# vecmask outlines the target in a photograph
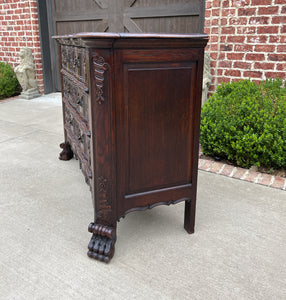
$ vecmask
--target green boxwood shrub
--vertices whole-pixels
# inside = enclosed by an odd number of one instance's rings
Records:
[[[274,80],[270,79],[263,82],[259,85],[249,80],[222,84],[217,90],[202,107],[200,140],[204,154],[224,158],[237,164],[244,167],[257,166],[272,168],[286,167],[286,88],[282,86],[282,80],[278,79]]]
[[[0,99],[7,98],[12,96],[20,90],[20,86],[12,67],[7,63],[3,62],[0,62]]]

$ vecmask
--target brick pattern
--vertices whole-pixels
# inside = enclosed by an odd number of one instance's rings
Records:
[[[44,90],[43,83],[43,76],[39,31],[39,26],[37,8],[37,0],[6,0],[0,2],[0,60],[10,63],[14,67],[20,63],[18,55],[21,47],[30,47],[33,53],[36,73],[36,77],[41,94]]]
[[[282,79],[286,79],[286,5],[285,0],[206,0],[205,23],[205,32],[211,36],[207,49],[211,57],[211,69],[213,80],[209,90],[211,94],[221,82],[237,81],[243,78],[250,78],[257,82],[270,77],[274,78],[278,75]],[[41,58],[37,4],[37,0],[6,0],[0,2],[0,60],[9,62],[14,68],[19,62],[18,54],[21,47],[30,47],[33,52],[36,69],[36,75],[40,90],[44,92]]]
[[[233,166],[204,159],[199,159],[199,170],[207,171],[212,173],[242,180],[259,184],[274,188],[280,189],[282,190],[286,190],[286,178],[277,176],[273,176],[268,174],[257,172],[250,171],[247,169],[242,168],[238,168]]]
[[[242,180],[259,184],[266,186],[283,190],[286,190],[286,178],[267,174],[249,170],[250,169],[241,168],[220,162],[217,162],[209,159],[199,158],[199,162],[198,164],[199,170],[201,170],[225,176]],[[200,156],[203,154],[200,146]]]
[[[213,77],[212,85],[210,87],[211,94],[221,82],[229,82],[249,78],[258,82],[267,78],[276,78],[277,75],[281,78],[285,80],[286,76],[286,4],[285,0],[206,0],[205,25],[205,32],[210,35],[210,40],[207,49],[211,57],[211,70]]]

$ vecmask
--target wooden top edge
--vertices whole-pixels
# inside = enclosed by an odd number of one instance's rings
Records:
[[[53,36],[54,39],[62,39],[79,38],[83,39],[94,38],[115,38],[113,39],[122,38],[153,38],[157,39],[172,38],[181,39],[179,38],[190,39],[208,39],[208,35],[206,34],[180,34],[158,33],[121,33],[101,32],[84,32],[80,33],[67,35],[63,35]]]

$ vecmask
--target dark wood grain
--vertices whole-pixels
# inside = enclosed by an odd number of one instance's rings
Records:
[[[185,200],[184,227],[188,233],[194,233],[196,203],[198,148],[204,47],[207,41],[206,35],[147,34],[83,33],[74,35],[55,37],[61,46],[64,122],[65,138],[62,157],[71,158],[72,152],[79,159],[80,165],[91,189],[94,207],[94,221],[89,227],[92,237],[88,247],[88,256],[108,263],[114,254],[116,238],[116,224],[119,219],[132,211],[149,209],[159,205],[171,205]]]
[[[128,110],[125,115],[126,115],[128,142],[125,153],[128,157],[128,166],[127,193],[130,194],[161,187],[166,187],[190,182],[191,161],[188,154],[191,153],[192,140],[190,123],[192,122],[191,115],[192,107],[191,88],[193,80],[195,64],[182,63],[178,65],[168,63],[159,65],[147,64],[126,67],[125,79],[123,84],[126,88],[126,95],[124,107]]]

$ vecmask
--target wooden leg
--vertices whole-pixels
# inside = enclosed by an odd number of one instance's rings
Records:
[[[67,142],[63,142],[65,143],[61,143],[60,146],[63,150],[62,151],[59,155],[59,159],[62,160],[71,160],[69,159],[73,158],[73,152],[71,148],[69,143]]]
[[[93,233],[92,237],[88,246],[89,251],[88,251],[87,255],[91,258],[92,258],[108,263],[111,259],[113,256],[115,251],[116,233],[116,223],[115,226],[109,226],[103,225],[96,223],[91,223],[88,228],[89,232]]]
[[[190,234],[194,233],[195,221],[195,217],[196,203],[195,198],[190,201],[185,201],[185,210],[184,223],[184,227],[186,231]]]

